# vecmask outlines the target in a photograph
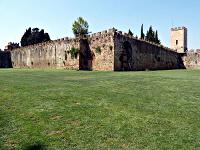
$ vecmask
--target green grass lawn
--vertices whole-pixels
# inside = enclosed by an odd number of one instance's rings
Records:
[[[191,150],[200,149],[200,71],[184,70],[145,72],[89,72],[58,70],[0,70],[0,150],[18,149],[29,150],[35,148],[55,150],[64,149],[124,149],[159,150],[180,149]]]

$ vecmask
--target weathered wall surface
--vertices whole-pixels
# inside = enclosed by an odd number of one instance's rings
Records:
[[[92,67],[93,65],[93,70],[99,70],[110,71],[114,70],[114,34],[114,29],[110,29],[110,30],[105,31],[93,34],[89,37],[90,49],[92,52],[93,56]]]
[[[57,69],[61,68],[74,69],[78,69],[79,65],[78,59],[73,59],[71,58],[71,54],[68,52],[70,51],[72,47],[77,48],[79,48],[79,43],[77,40],[73,39],[69,39],[65,38],[67,39],[62,39],[34,45],[20,48],[12,51],[11,52],[12,63],[14,68],[57,68]]]
[[[114,45],[113,41],[114,33],[112,29],[101,32],[93,34],[84,39],[88,40],[81,40],[77,38],[75,39],[70,39],[66,38],[39,44],[37,44],[30,46],[24,47],[11,51],[12,63],[14,68],[53,68],[79,69],[81,66],[83,70],[113,70],[114,66]],[[71,58],[71,54],[70,52],[73,47],[79,50],[79,54],[77,58]]]
[[[171,48],[179,53],[185,53],[187,49],[187,28],[183,27],[178,27],[180,28],[172,28],[171,31]]]
[[[115,42],[115,70],[120,71],[124,71],[122,70],[128,71],[135,70],[133,71],[146,70],[158,70],[177,69],[184,68],[184,66],[180,55],[177,53],[168,49],[155,44],[150,43],[146,41],[141,40],[131,37],[127,35],[122,35],[121,32],[116,32],[114,40]]]
[[[11,57],[11,56],[10,52],[6,52],[0,51],[0,68],[12,68]]]
[[[183,55],[183,60],[185,65],[187,69],[200,69],[200,53],[197,53],[193,52],[191,53],[187,53],[184,57]]]
[[[125,71],[154,70],[177,69],[184,68],[183,59],[182,61],[181,55],[175,52],[168,48],[145,41],[134,38],[115,30],[116,29],[111,29],[101,32],[99,32],[83,38],[84,39],[71,39],[67,38],[34,45],[21,48],[11,51],[12,64],[14,68],[51,68],[90,70],[107,70]],[[71,52],[72,48],[76,48],[78,50],[79,54],[77,58],[71,58]],[[190,57],[184,60],[185,61],[189,61]],[[197,59],[192,57],[191,60]],[[188,66],[190,66],[187,62]]]

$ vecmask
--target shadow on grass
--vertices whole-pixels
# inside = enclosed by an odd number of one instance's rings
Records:
[[[47,146],[46,145],[39,142],[37,143],[35,143],[30,145],[26,145],[23,149],[24,150],[47,150]]]

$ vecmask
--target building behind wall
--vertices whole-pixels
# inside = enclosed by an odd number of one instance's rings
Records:
[[[171,49],[174,49],[176,52],[181,53],[186,53],[188,49],[187,44],[187,28],[185,27],[177,27],[179,28],[175,27],[177,28],[172,28],[171,31]]]

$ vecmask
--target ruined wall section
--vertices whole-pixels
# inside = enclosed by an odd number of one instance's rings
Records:
[[[190,52],[186,54],[183,56],[183,61],[187,69],[200,69],[200,53]]]
[[[122,70],[129,71],[152,70],[160,70],[177,69],[184,68],[184,65],[182,61],[181,56],[177,53],[168,48],[149,42],[135,38],[121,32],[117,32],[116,31],[114,40],[115,46],[115,65],[114,67],[116,71],[124,71]]]
[[[59,69],[61,68],[74,69],[78,69],[78,58],[76,59],[72,59],[71,56],[70,51],[72,47],[79,49],[79,43],[76,39],[62,38],[64,39],[60,39],[53,41],[51,41],[20,48],[15,50],[11,51],[12,64],[14,68],[55,68]]]
[[[0,68],[12,68],[11,57],[11,56],[10,52],[8,52],[0,51]]]
[[[110,29],[108,30],[104,30],[106,31],[96,33],[89,36],[88,41],[89,39],[90,50],[91,50],[93,55],[92,66],[93,69],[91,70],[98,70],[109,71],[113,71],[114,69],[114,37],[115,29]]]

